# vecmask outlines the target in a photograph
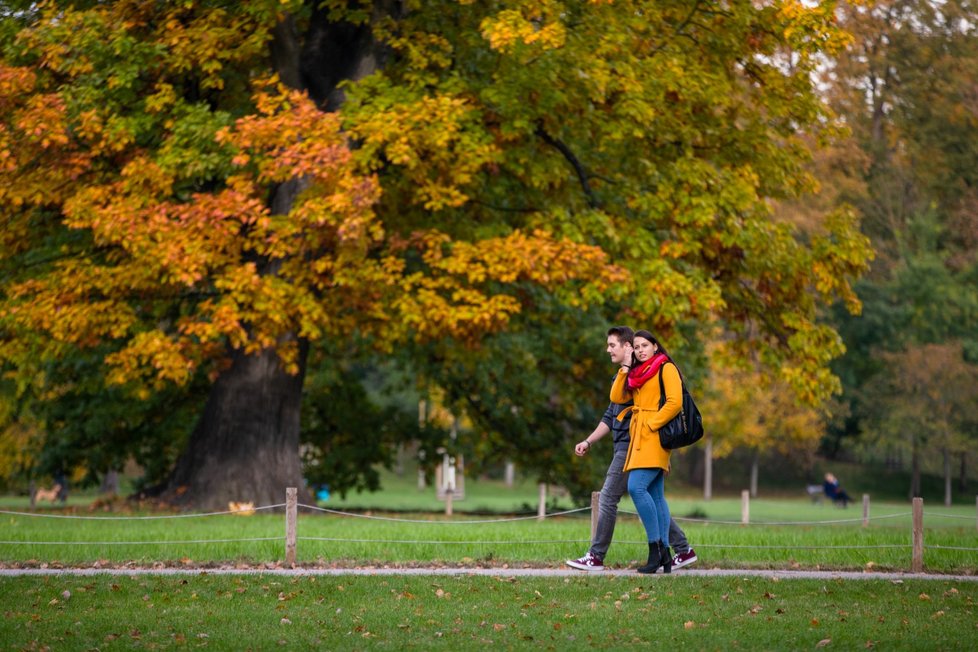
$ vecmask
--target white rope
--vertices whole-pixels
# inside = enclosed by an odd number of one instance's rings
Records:
[[[310,537],[300,536],[296,540],[307,541],[319,541],[349,543],[389,543],[412,544],[444,544],[499,545],[540,544],[583,544],[590,543],[590,539],[562,540],[535,540],[503,541],[497,540],[479,541],[423,540],[397,540],[375,539],[355,539],[320,537]]]
[[[929,544],[925,546],[925,549],[938,549],[943,550],[966,551],[978,551],[978,548],[968,547],[946,546],[934,544]]]
[[[913,547],[909,544],[889,544],[867,545],[839,545],[817,546],[797,546],[738,544],[705,544],[697,543],[696,548],[719,548],[750,549],[754,548],[761,549],[796,550],[840,549],[845,550],[865,549],[908,548]]]
[[[928,517],[939,517],[957,519],[971,520],[975,520],[975,517],[971,516],[966,516],[953,514],[949,514],[937,512],[927,512],[926,515]]]
[[[589,543],[590,539],[560,540],[468,540],[464,541],[422,540],[363,539],[353,538],[311,537],[302,536],[296,540],[342,543],[359,543],[433,545],[537,545],[582,544]],[[146,541],[0,541],[0,545],[58,545],[62,546],[83,545],[152,545],[195,544],[281,541],[283,537],[258,537],[254,538],[190,540]],[[696,548],[759,549],[792,550],[848,550],[912,548],[906,544],[803,546],[740,544],[708,544],[698,543]],[[928,545],[924,549],[934,549],[964,551],[978,551],[978,548],[974,548]],[[617,541],[618,544],[642,546],[647,545],[648,541]]]
[[[285,503],[244,509],[205,513],[194,513],[171,515],[141,516],[84,516],[27,512],[0,510],[0,514],[20,516],[50,518],[65,519],[110,521],[117,520],[156,520],[186,518],[203,517],[222,515],[248,513],[255,511],[273,509],[285,506]]]
[[[321,541],[343,543],[367,543],[436,544],[508,545],[515,544],[576,544],[589,543],[590,539],[566,540],[514,541],[456,541],[434,540],[397,540],[352,538],[308,537],[303,536],[296,539],[306,541]],[[789,550],[848,549],[862,549],[911,548],[909,544],[849,545],[809,546],[734,544],[705,544],[697,543],[696,548],[768,549]],[[616,544],[647,546],[648,541],[616,541]]]
[[[408,519],[389,517],[385,517],[345,512],[303,504],[297,506],[309,509],[337,515],[374,520],[410,523],[446,525],[475,524],[481,524],[511,522],[529,520],[537,520],[541,517],[538,515],[497,519],[467,520],[452,520]],[[589,506],[545,515],[546,518],[590,510]]]
[[[911,512],[871,517],[865,519],[861,518],[815,521],[756,521],[752,520],[747,523],[740,521],[730,521],[692,518],[688,517],[673,517],[678,521],[686,521],[710,524],[733,525],[811,525],[834,524],[852,523],[861,522],[865,520],[878,520],[911,516]],[[634,512],[625,512],[632,514],[638,514]]]
[[[226,543],[268,541],[283,541],[283,536],[271,537],[232,539],[184,540],[144,541],[0,541],[0,545],[61,545],[65,546],[76,545],[158,545],[181,544]]]

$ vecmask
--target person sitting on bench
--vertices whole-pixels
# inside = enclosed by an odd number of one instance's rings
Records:
[[[847,507],[848,503],[852,500],[845,490],[841,488],[839,481],[832,473],[826,473],[823,488],[825,495],[831,499],[835,503],[841,503],[843,507]]]

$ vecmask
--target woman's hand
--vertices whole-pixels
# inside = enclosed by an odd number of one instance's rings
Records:
[[[622,346],[624,353],[623,360],[621,366],[622,368],[627,370],[631,368],[634,358],[634,350],[631,344],[626,342]]]

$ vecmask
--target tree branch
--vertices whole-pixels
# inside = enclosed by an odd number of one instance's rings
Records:
[[[578,159],[566,144],[550,135],[544,128],[542,124],[538,124],[536,134],[543,139],[546,143],[559,151],[572,166],[576,172],[583,191],[587,198],[589,207],[594,208],[599,208],[599,203],[589,183],[587,172]]]

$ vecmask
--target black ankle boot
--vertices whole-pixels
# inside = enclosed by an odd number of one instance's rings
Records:
[[[662,552],[661,548],[662,544],[660,541],[648,543],[649,551],[649,555],[647,563],[637,569],[638,572],[644,574],[654,574],[661,565]]]
[[[667,545],[660,541],[659,544],[661,548],[661,555],[659,563],[662,568],[664,573],[668,574],[671,573],[672,567],[672,561],[673,557],[668,545]]]

